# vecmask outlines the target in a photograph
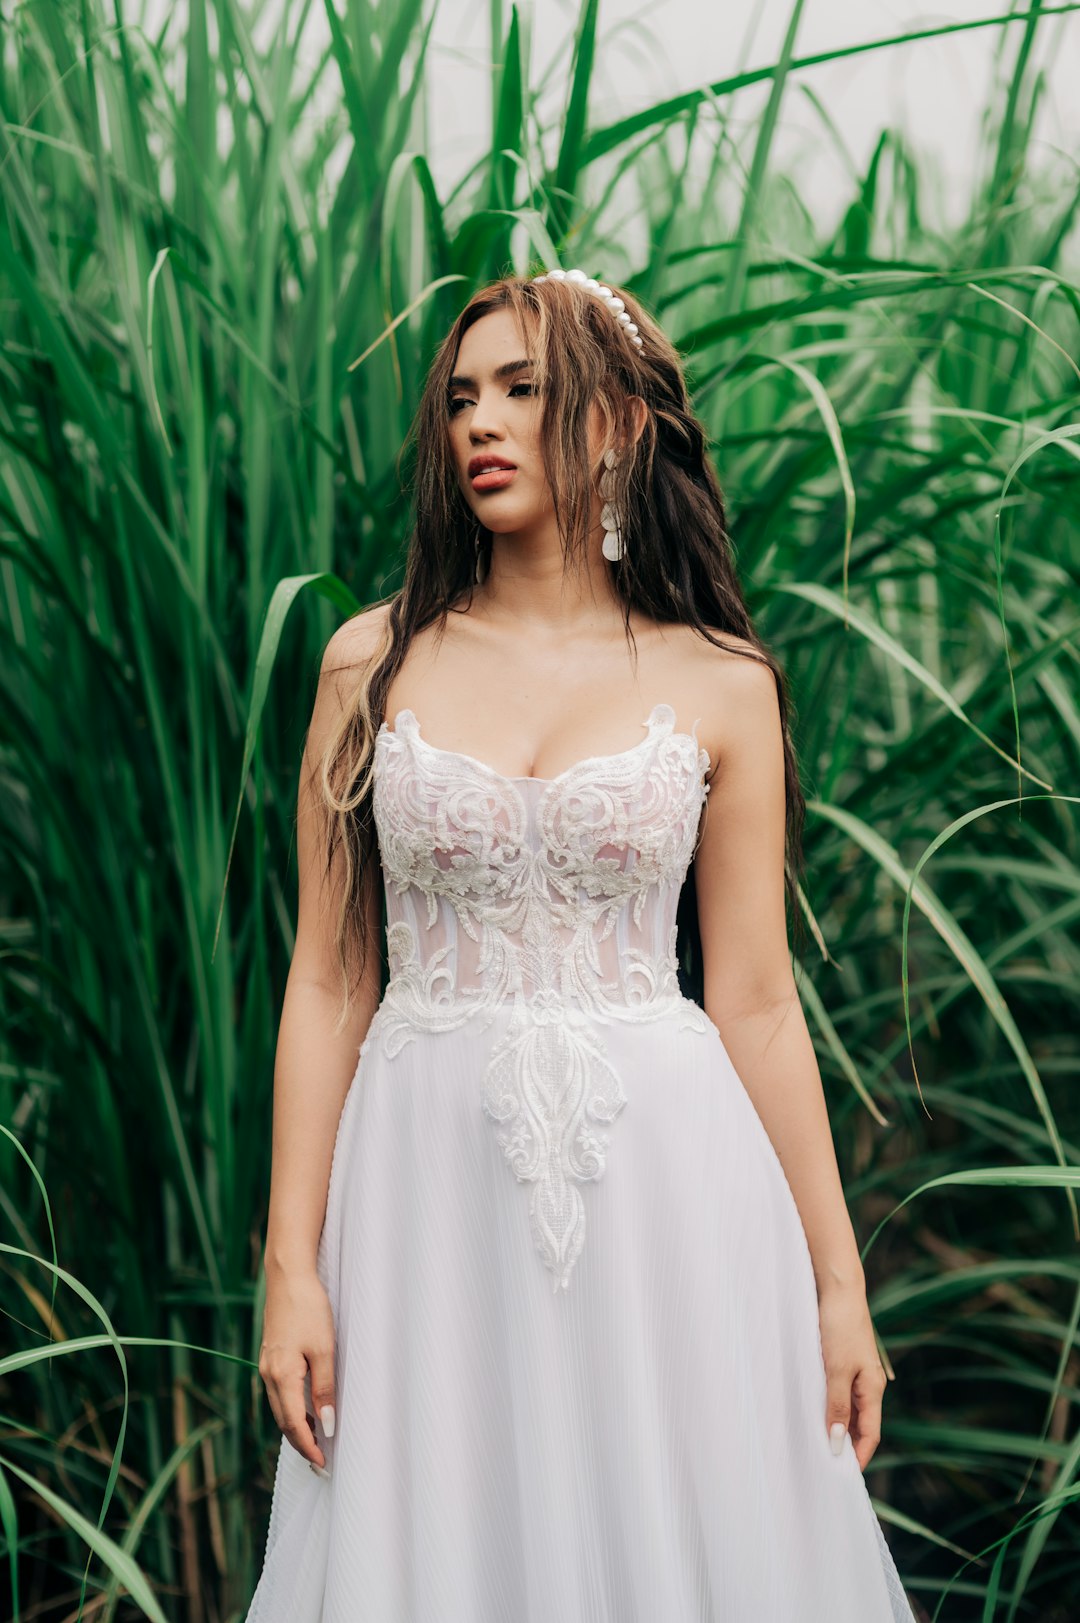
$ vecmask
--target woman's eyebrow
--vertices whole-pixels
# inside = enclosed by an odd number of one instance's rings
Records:
[[[528,359],[520,359],[501,364],[493,373],[494,379],[500,381],[533,366],[533,361]],[[470,376],[462,375],[453,375],[449,380],[449,387],[476,388],[476,380]]]

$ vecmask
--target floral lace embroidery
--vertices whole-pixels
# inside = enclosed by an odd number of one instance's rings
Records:
[[[584,1242],[585,1210],[579,1184],[602,1177],[610,1135],[598,1124],[611,1124],[627,1100],[602,1044],[603,1024],[672,1018],[697,1032],[710,1029],[703,1011],[679,991],[675,953],[677,900],[696,842],[710,756],[692,733],[675,732],[673,707],[658,703],[646,718],[647,737],[624,752],[583,759],[552,779],[508,778],[471,756],[428,744],[411,709],[381,725],[376,742],[374,809],[386,892],[389,982],[363,1046],[378,1032],[390,1057],[420,1032],[447,1032],[475,1019],[485,1026],[509,1006],[509,1023],[492,1048],[481,1084],[480,1104],[518,1181],[531,1184],[530,1221],[535,1245],[558,1290],[566,1287]]]

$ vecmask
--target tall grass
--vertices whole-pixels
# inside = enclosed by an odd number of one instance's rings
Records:
[[[1080,1613],[1077,1245],[1080,850],[1078,838],[1078,179],[1075,164],[1032,141],[1046,50],[1076,39],[1075,5],[989,15],[999,69],[964,222],[948,229],[931,214],[922,153],[887,127],[836,223],[814,219],[774,156],[774,135],[798,86],[833,140],[792,20],[782,60],[600,127],[588,115],[599,8],[582,4],[558,120],[545,126],[517,11],[495,3],[489,151],[442,197],[422,151],[430,6],[287,0],[268,44],[257,47],[257,7],[191,0],[152,38],[131,8],[54,2],[16,6],[4,26],[0,92],[0,803],[5,861],[0,902],[0,1198],[5,1349],[0,1359],[0,1510],[14,1615],[239,1619],[259,1565],[277,1435],[256,1374],[274,1038],[294,929],[294,792],[319,649],[343,613],[396,584],[409,513],[397,456],[432,346],[478,281],[533,260],[587,265],[639,292],[688,354],[695,399],[711,431],[753,614],[791,674],[809,812],[807,912],[818,937],[800,978],[886,1361],[896,1374],[868,1484],[907,1583],[929,1618],[1063,1621]],[[748,129],[732,115],[755,81],[771,82],[764,113]],[[945,27],[908,30],[911,48],[929,52]],[[317,20],[330,45],[305,49]]]

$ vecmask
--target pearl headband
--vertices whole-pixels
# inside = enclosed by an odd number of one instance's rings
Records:
[[[638,328],[628,314],[624,301],[609,288],[590,277],[581,269],[562,270],[556,269],[534,277],[533,282],[564,281],[576,284],[602,299],[636,346],[642,350],[643,345]]]

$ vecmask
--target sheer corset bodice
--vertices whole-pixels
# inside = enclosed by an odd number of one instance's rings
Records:
[[[700,1007],[680,994],[676,966],[676,907],[699,833],[710,756],[692,733],[675,731],[673,707],[660,702],[645,719],[646,737],[625,751],[582,759],[552,779],[507,777],[473,757],[428,743],[412,710],[402,709],[376,736],[374,804],[386,903],[389,981],[372,1026],[392,1054],[417,1034],[450,1031],[469,1021],[489,1022],[501,1014],[504,1028],[490,1055],[481,1090],[484,1111],[501,1126],[499,1141],[518,1178],[537,1183],[533,1217],[538,1250],[564,1287],[583,1239],[584,1215],[573,1181],[600,1176],[607,1139],[592,1123],[612,1120],[625,1101],[617,1076],[604,1057],[601,1028],[606,1022],[670,1019],[703,1031],[710,1027]]]
[[[510,998],[549,1007],[571,1000],[600,1013],[632,1012],[676,992],[674,938],[676,906],[697,835],[709,756],[691,734],[674,732],[672,707],[658,704],[647,719],[648,737],[624,752],[582,760],[553,779],[505,777],[476,759],[427,744],[411,710],[399,711],[392,731],[383,723],[376,748],[380,753],[375,810],[384,875],[392,997],[403,1009],[410,997],[416,1014],[428,1028],[444,1014],[453,1024],[479,1006]]]

